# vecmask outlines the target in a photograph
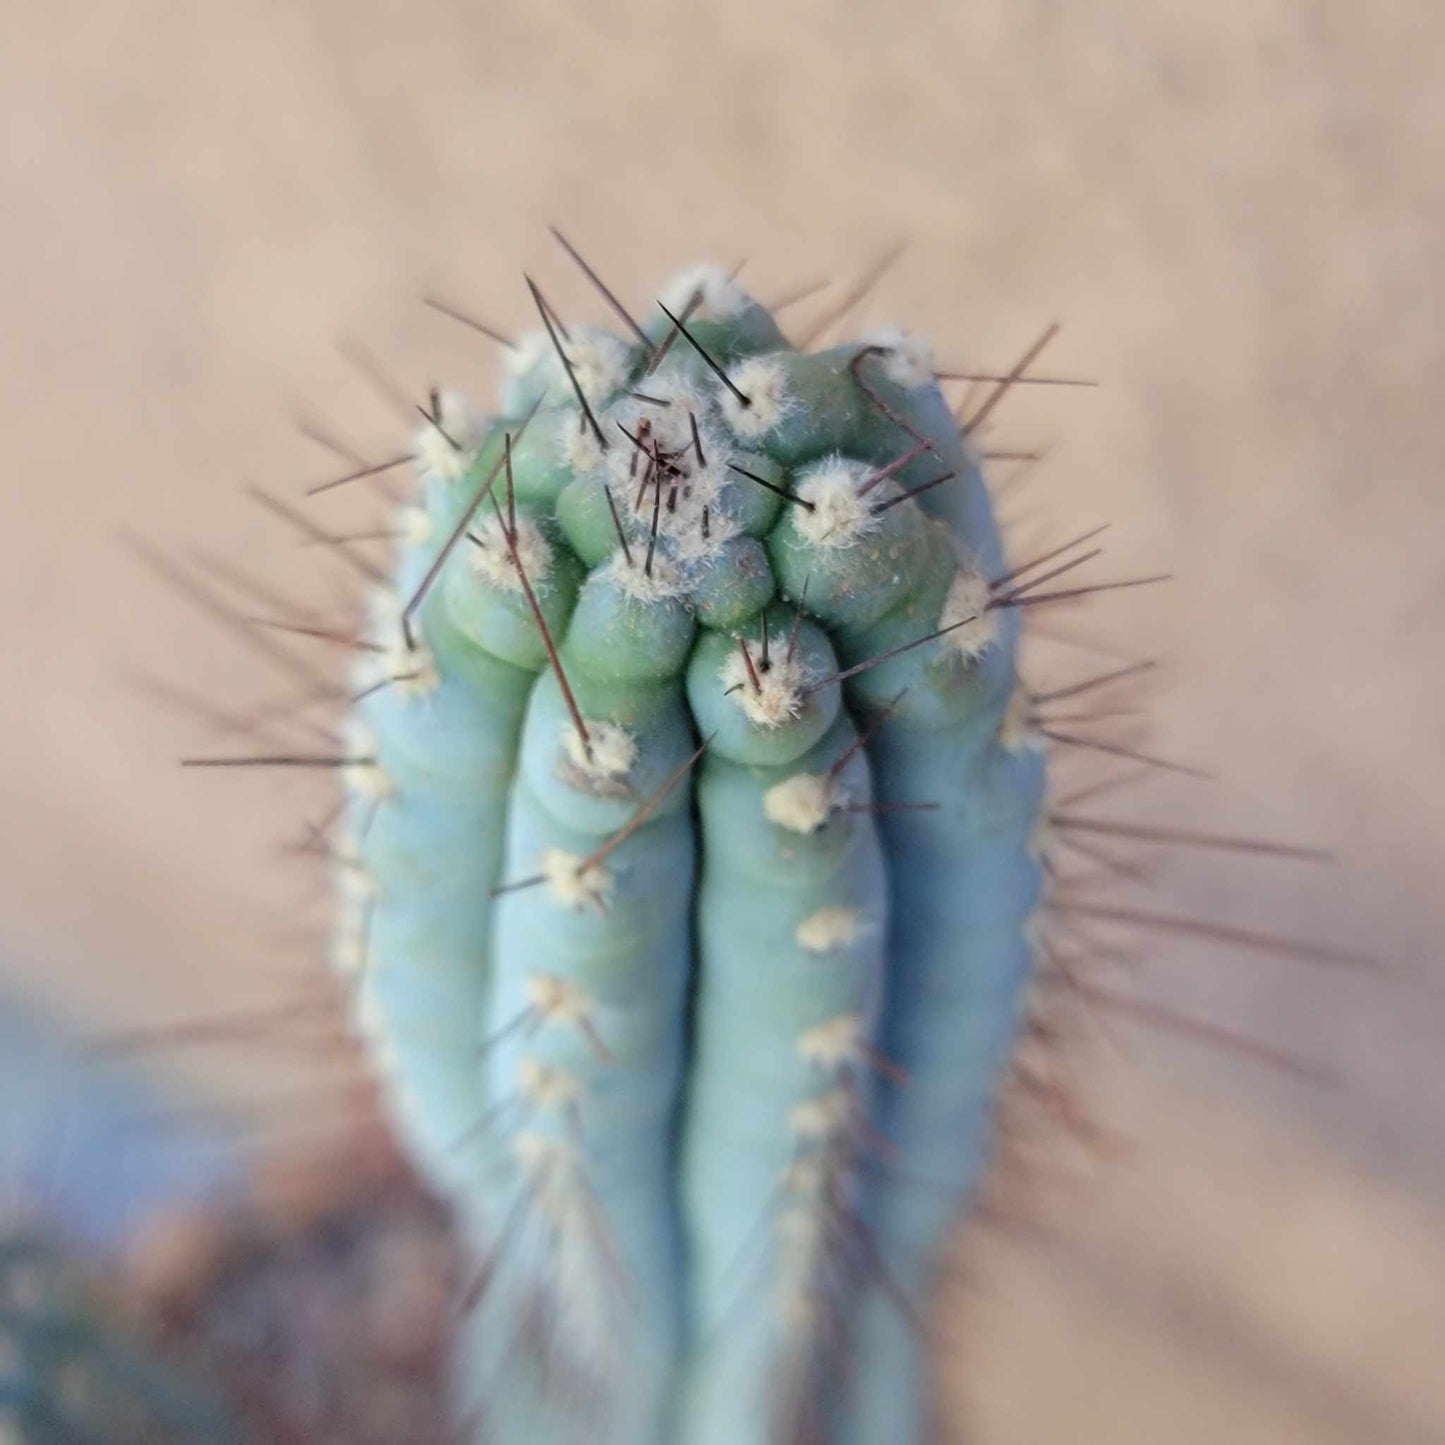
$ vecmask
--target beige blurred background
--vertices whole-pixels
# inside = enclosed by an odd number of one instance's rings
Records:
[[[1153,905],[1367,950],[1389,966],[1382,977],[1162,940],[1141,990],[1340,1071],[1338,1086],[1312,1089],[1234,1056],[1126,1031],[1099,1084],[1134,1149],[1074,1200],[1058,1244],[988,1243],[975,1260],[955,1369],[983,1442],[1401,1442],[1445,1439],[1445,1122],[1442,799],[1442,316],[1445,18],[1427,3],[1266,0],[1214,8],[1160,0],[1096,4],[637,3],[97,3],[12,4],[1,24],[0,403],[8,482],[0,492],[0,628],[6,747],[0,757],[0,936],[8,971],[93,1029],[277,997],[322,903],[277,847],[298,816],[288,779],[179,773],[176,758],[215,745],[202,724],[147,693],[163,677],[238,710],[288,689],[137,564],[121,533],[141,533],[179,557],[201,548],[327,597],[341,573],[239,497],[248,480],[293,496],[341,466],[292,426],[304,412],[372,458],[397,449],[399,421],[337,347],[353,337],[417,396],[434,379],[487,391],[495,358],[487,343],[417,304],[433,288],[503,328],[526,327],[525,265],[569,314],[600,313],[545,229],[562,224],[620,292],[642,305],[659,275],[700,256],[735,263],[764,298],[819,276],[842,288],[895,239],[912,245],[858,319],[925,328],[952,365],[1007,366],[1049,319],[1066,323],[1042,369],[1098,377],[1098,391],[1033,390],[1000,409],[992,444],[1050,448],[1049,464],[1005,504],[1023,543],[1113,520],[1106,576],[1170,567],[1173,585],[1098,602],[1068,626],[1167,657],[1154,745],[1218,769],[1219,782],[1165,784],[1116,812],[1334,845],[1335,868],[1199,855],[1162,861]],[[217,1095],[241,1101],[290,1075],[284,1058],[187,1057]],[[1056,644],[1039,659],[1060,683],[1099,669],[1100,656]],[[355,525],[359,501],[339,496],[325,523]]]

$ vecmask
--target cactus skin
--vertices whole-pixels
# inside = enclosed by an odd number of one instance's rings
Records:
[[[595,426],[545,334],[513,348],[499,417],[485,418],[445,395],[417,444],[422,486],[389,589],[373,599],[371,653],[358,673],[337,963],[355,976],[361,1025],[383,1069],[395,1118],[420,1164],[458,1206],[482,1262],[460,1390],[492,1441],[721,1442],[923,1440],[929,1431],[921,1344],[898,1298],[925,1308],[946,1239],[984,1171],[993,1103],[1022,1015],[1041,874],[1029,846],[1042,802],[1044,763],[1015,707],[1014,614],[986,606],[1003,557],[981,477],[934,382],[926,347],[900,334],[808,355],[791,349],[768,314],[712,268],[700,268],[663,293],[696,342],[747,400],[742,402],[660,312],[643,327],[665,355],[576,326],[562,345]],[[584,742],[547,649],[551,638],[589,738]]]

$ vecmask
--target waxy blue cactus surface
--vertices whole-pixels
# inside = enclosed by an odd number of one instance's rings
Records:
[[[1041,875],[1031,850],[1045,772],[1016,698],[1014,613],[990,603],[1004,560],[981,477],[935,384],[926,346],[895,333],[811,354],[792,349],[769,314],[721,274],[705,267],[677,279],[634,339],[559,324],[512,347],[498,413],[488,416],[443,393],[418,441],[420,482],[390,586],[376,593],[352,722],[338,963],[356,976],[360,1022],[383,1069],[393,1112],[417,1159],[460,1211],[479,1260],[459,1389],[488,1441],[734,1444],[802,1439],[907,1445],[928,1433],[922,1345],[911,1314],[926,1309],[950,1229],[980,1185],[997,1088],[1021,1024]]]

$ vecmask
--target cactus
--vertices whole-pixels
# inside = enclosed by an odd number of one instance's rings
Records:
[[[926,1307],[950,1227],[976,1194],[986,1162],[994,1100],[1022,1021],[1042,872],[1033,850],[1045,768],[1015,677],[1017,613],[979,465],[937,388],[927,345],[897,332],[814,353],[792,349],[771,315],[717,268],[686,272],[625,338],[560,322],[533,286],[544,330],[510,347],[499,415],[481,415],[453,393],[435,394],[415,446],[421,480],[390,582],[373,593],[342,766],[348,797],[336,950],[403,1139],[461,1216],[480,1261],[460,1375],[463,1398],[495,1441],[919,1441],[929,1429],[916,1313]]]

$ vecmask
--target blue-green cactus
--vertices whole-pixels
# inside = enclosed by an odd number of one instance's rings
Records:
[[[1014,611],[993,605],[1002,554],[979,470],[935,384],[926,346],[898,333],[810,355],[791,348],[768,313],[717,271],[682,276],[629,341],[545,319],[546,330],[511,348],[499,416],[483,416],[443,393],[418,441],[420,485],[390,587],[377,593],[352,725],[337,962],[355,978],[361,1024],[382,1066],[394,1114],[417,1159],[459,1208],[481,1263],[460,1387],[493,1441],[733,1444],[814,1439],[906,1445],[927,1433],[921,1343],[911,1317],[926,1306],[950,1227],[974,1196],[987,1159],[992,1104],[1022,1017],[1041,873],[1029,846],[1041,809],[1044,764],[1016,698]]]

